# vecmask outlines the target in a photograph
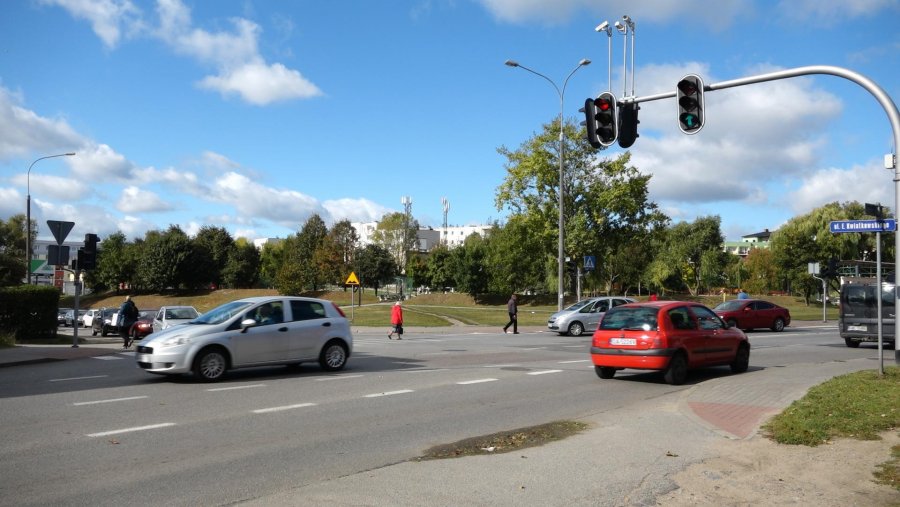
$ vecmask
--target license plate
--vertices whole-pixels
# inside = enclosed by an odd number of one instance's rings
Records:
[[[850,325],[846,327],[848,331],[854,331],[863,332],[867,331],[867,326],[861,325]]]
[[[636,345],[636,338],[610,338],[610,345],[628,345],[632,346]]]

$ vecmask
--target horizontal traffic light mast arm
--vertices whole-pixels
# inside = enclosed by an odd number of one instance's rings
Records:
[[[871,93],[882,106],[888,116],[894,135],[894,146],[895,154],[900,144],[900,114],[894,102],[884,90],[872,80],[858,73],[841,67],[816,65],[795,68],[710,84],[704,86],[704,91],[713,91],[751,84],[759,83],[801,76],[819,74],[832,75],[845,78],[858,84]],[[639,103],[672,98],[676,97],[676,91],[641,97],[629,97],[621,99],[621,103]],[[895,164],[895,173],[898,166]]]

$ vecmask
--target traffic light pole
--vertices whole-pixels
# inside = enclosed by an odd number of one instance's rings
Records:
[[[900,148],[900,114],[895,103],[883,88],[867,77],[848,69],[832,66],[817,65],[801,67],[711,84],[704,86],[704,91],[713,91],[747,85],[784,79],[809,75],[831,75],[847,79],[856,83],[871,93],[883,108],[888,117],[893,132],[894,152],[885,157],[885,168],[894,170],[895,203],[894,208],[895,217],[900,215],[900,170],[897,163],[897,152]],[[642,97],[629,97],[623,98],[622,103],[636,103],[652,101],[676,97],[676,91]],[[900,342],[897,338],[895,329],[895,363],[900,365]],[[900,255],[900,232],[894,232],[895,256]],[[895,307],[900,307],[900,291],[894,290]]]

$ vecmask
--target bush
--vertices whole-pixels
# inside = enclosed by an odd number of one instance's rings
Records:
[[[50,337],[56,334],[58,305],[60,296],[60,291],[56,287],[27,285],[0,288],[0,334],[11,334],[16,341],[26,338],[37,338]]]

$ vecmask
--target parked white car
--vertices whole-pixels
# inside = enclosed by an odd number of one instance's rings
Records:
[[[152,324],[153,332],[157,332],[170,327],[188,322],[200,316],[200,313],[192,306],[163,306],[157,311]]]
[[[100,309],[89,309],[82,318],[83,326],[87,328],[92,327],[93,320],[96,316],[100,315]]]

